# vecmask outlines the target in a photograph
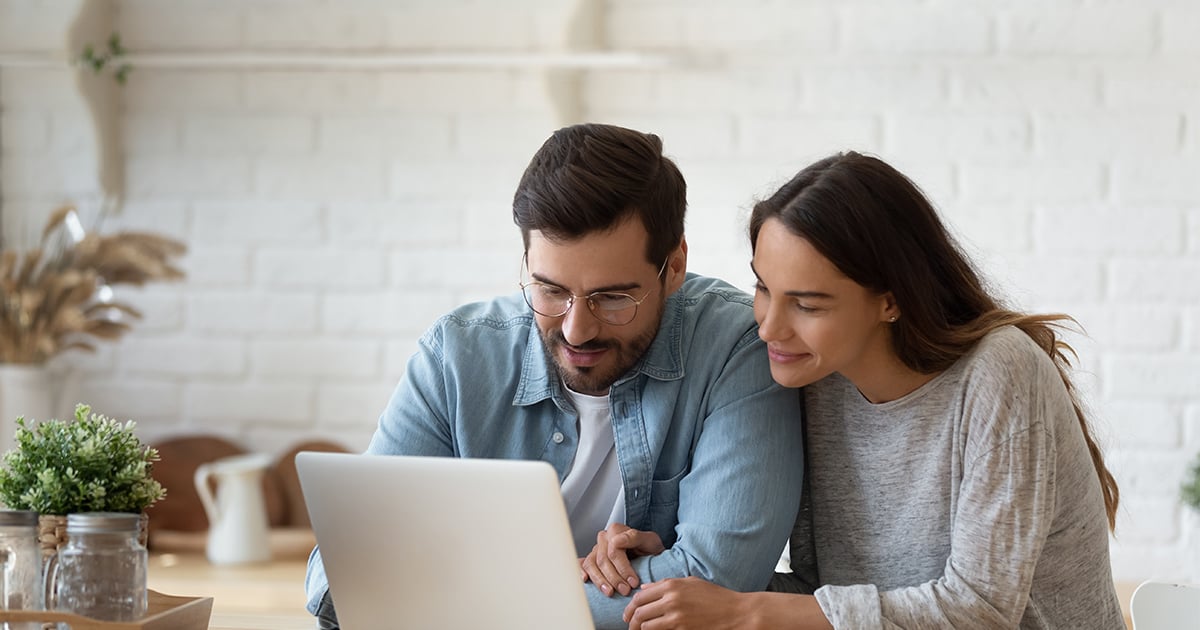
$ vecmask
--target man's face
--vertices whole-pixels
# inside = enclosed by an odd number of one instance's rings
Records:
[[[590,234],[572,241],[550,241],[539,231],[531,231],[527,254],[528,280],[536,281],[564,290],[578,296],[567,314],[557,317],[549,317],[535,313],[536,322],[547,352],[565,384],[572,390],[589,395],[605,395],[611,385],[639,361],[657,335],[667,296],[682,283],[684,260],[679,249],[673,254],[660,283],[659,266],[648,262],[645,255],[649,236],[639,220],[632,217],[610,231]],[[601,291],[625,293],[642,302],[631,322],[619,326],[604,322],[591,311],[585,296]]]

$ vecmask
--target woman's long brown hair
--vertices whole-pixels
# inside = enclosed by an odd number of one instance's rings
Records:
[[[801,171],[771,197],[756,204],[750,219],[750,240],[752,249],[764,221],[777,218],[793,233],[809,242],[851,280],[878,293],[892,292],[903,317],[891,325],[894,350],[907,366],[923,374],[944,371],[990,332],[1002,326],[1015,326],[1029,336],[1053,361],[1066,388],[1101,485],[1110,530],[1114,528],[1120,492],[1091,433],[1090,426],[1069,373],[1074,350],[1059,337],[1075,321],[1064,314],[1027,314],[1005,308],[986,288],[979,275],[936,214],[936,210],[914,183],[882,160],[849,151],[820,160]]]

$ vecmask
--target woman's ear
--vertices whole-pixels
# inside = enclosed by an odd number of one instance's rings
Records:
[[[893,323],[897,321],[901,315],[898,305],[892,292],[885,292],[881,297],[881,305],[880,320],[884,322]]]

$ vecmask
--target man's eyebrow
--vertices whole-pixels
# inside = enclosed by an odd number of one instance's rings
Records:
[[[589,295],[593,293],[608,292],[625,292],[640,288],[642,285],[636,282],[620,283],[593,288],[589,290],[585,290],[581,295]],[[541,274],[531,271],[530,274],[534,280],[566,290],[565,286]]]

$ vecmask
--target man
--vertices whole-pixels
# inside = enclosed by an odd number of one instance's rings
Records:
[[[590,580],[585,588],[597,628],[620,628],[629,593],[642,582],[695,575],[739,591],[764,589],[796,517],[802,469],[798,396],[772,382],[765,350],[757,337],[750,298],[725,283],[686,273],[685,182],[673,162],[663,156],[659,137],[609,125],[587,124],[558,129],[533,157],[515,193],[513,213],[525,243],[520,294],[464,306],[442,317],[423,337],[379,423],[367,453],[546,460],[557,469],[579,556],[586,556],[612,523],[629,525],[662,543],[631,562],[640,579],[599,589]],[[306,583],[309,609],[330,628],[336,624],[318,549],[313,551]],[[644,550],[623,544],[631,557]]]

